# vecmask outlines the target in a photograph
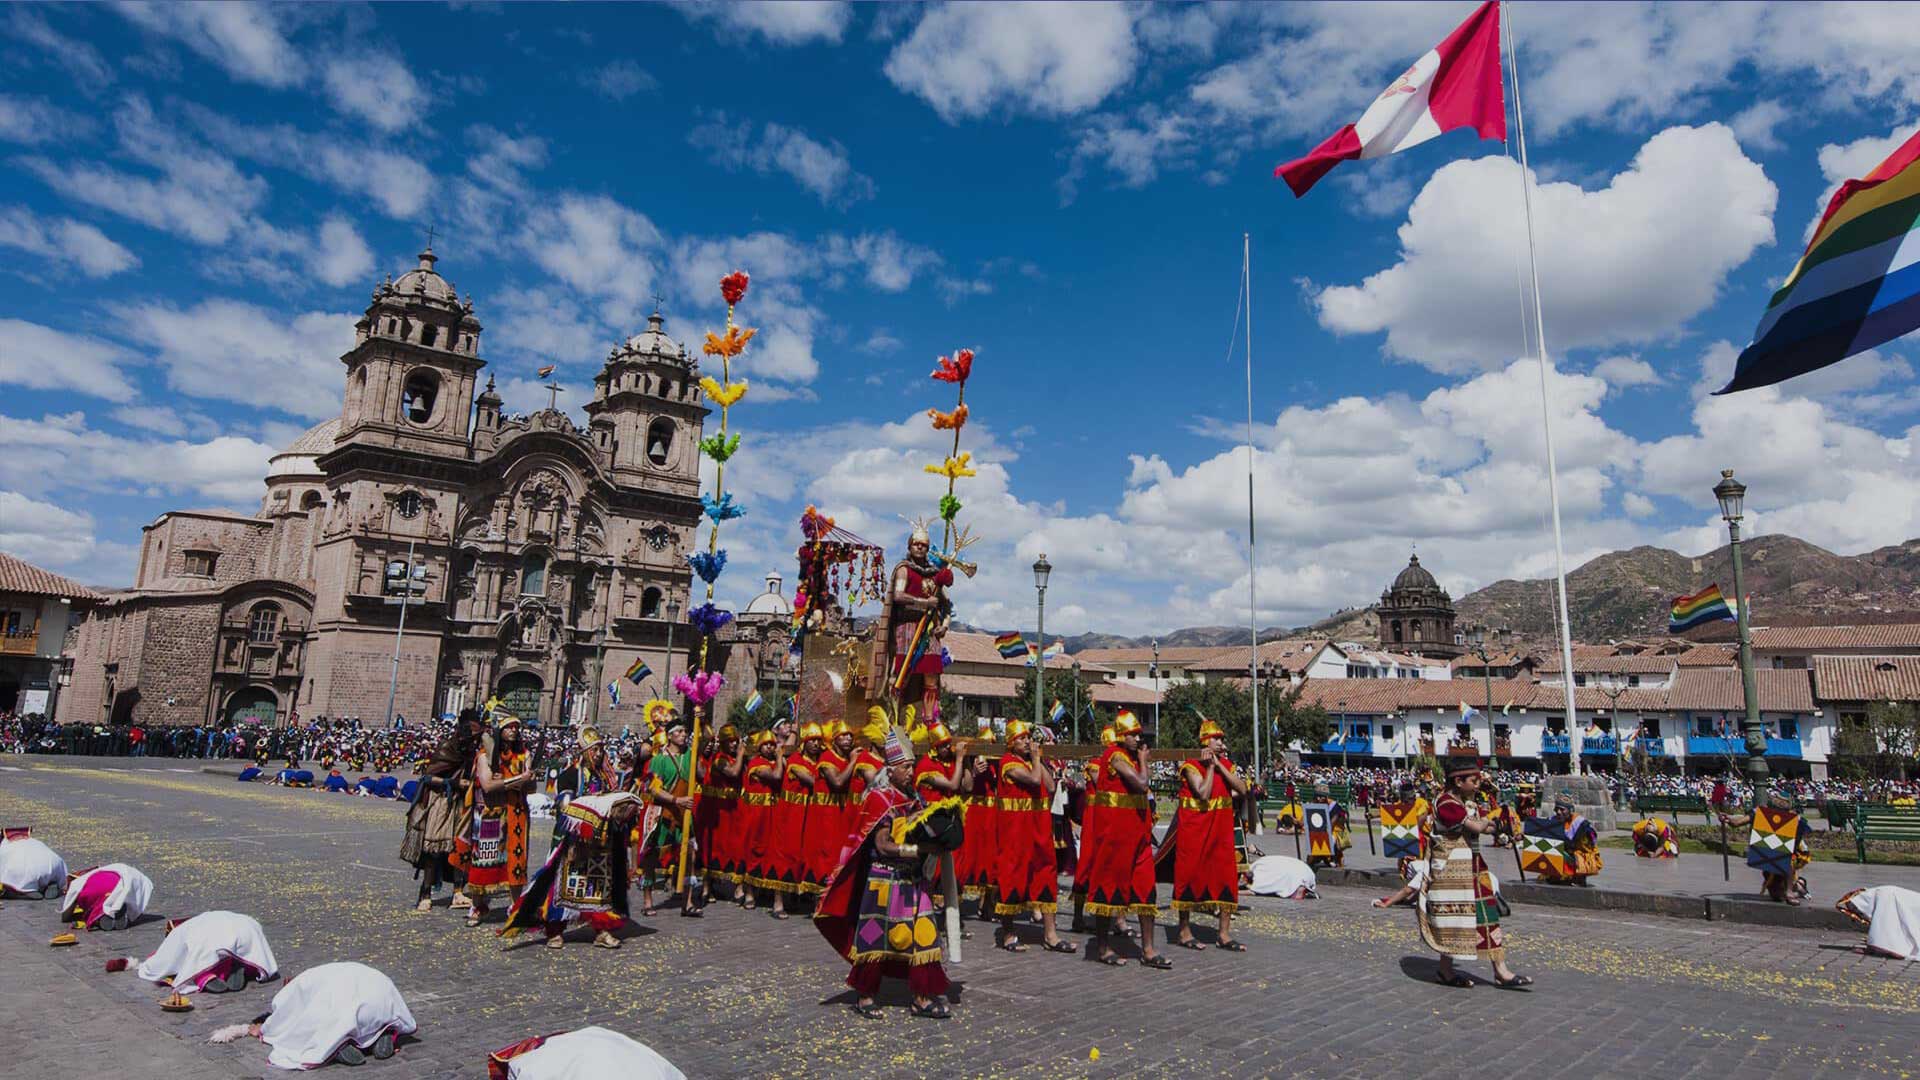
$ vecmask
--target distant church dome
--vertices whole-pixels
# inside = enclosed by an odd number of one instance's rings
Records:
[[[1417,555],[1412,555],[1408,566],[1401,571],[1392,584],[1392,589],[1396,591],[1405,590],[1438,589],[1438,582],[1431,573],[1421,566]]]
[[[657,311],[648,316],[648,329],[628,338],[620,351],[638,356],[652,357],[680,364],[686,363],[687,357],[683,348],[664,333],[664,317]]]
[[[758,614],[787,616],[792,614],[792,605],[782,594],[783,578],[777,571],[769,572],[766,580],[767,590],[748,603],[742,614],[753,615]]]
[[[420,253],[418,267],[406,272],[392,284],[393,292],[402,296],[419,297],[449,303],[455,302],[456,296],[455,290],[434,268],[437,258],[430,247]]]
[[[292,443],[269,459],[267,478],[269,482],[277,479],[297,477],[320,477],[322,473],[317,464],[317,459],[333,449],[339,428],[339,417],[335,416],[314,425]]]

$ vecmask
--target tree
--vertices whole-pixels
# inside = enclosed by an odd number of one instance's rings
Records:
[[[778,719],[790,716],[793,697],[793,693],[777,690],[771,690],[762,693],[763,701],[760,707],[750,714],[746,711],[746,697],[735,697],[727,710],[727,721],[743,732],[770,728]]]
[[[1862,724],[1842,724],[1835,737],[1834,757],[1839,770],[1848,780],[1885,780],[1902,778],[1920,746],[1920,707],[1890,702],[1870,704]]]
[[[1263,694],[1263,711],[1272,721],[1266,726],[1274,735],[1274,747],[1285,748],[1295,744],[1312,749],[1321,746],[1333,733],[1335,725],[1332,717],[1321,705],[1301,702],[1303,686],[1290,686],[1276,694]]]
[[[1074,736],[1074,708],[1076,697],[1075,679],[1071,669],[1050,668],[1045,670],[1041,696],[1043,720],[1056,700],[1068,710],[1056,727],[1056,734],[1063,741],[1072,741]],[[1004,710],[1008,719],[1018,718],[1031,720],[1033,711],[1034,679],[1040,669],[1028,668],[1024,673],[1015,698],[1004,703]],[[1088,721],[1085,711],[1089,696],[1089,687],[1083,682],[1077,691],[1080,708],[1079,737],[1082,742],[1096,742],[1100,727],[1110,716],[1095,723]],[[1150,725],[1150,716],[1142,716],[1142,723]]]

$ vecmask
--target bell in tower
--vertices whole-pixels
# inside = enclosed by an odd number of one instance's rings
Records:
[[[691,496],[699,493],[698,456],[689,449],[698,442],[708,410],[699,396],[699,365],[685,347],[671,339],[664,331],[664,317],[657,311],[648,317],[646,330],[631,337],[610,353],[600,373],[596,374],[594,399],[584,407],[596,425],[611,425],[613,432],[613,471],[618,483],[662,488]]]

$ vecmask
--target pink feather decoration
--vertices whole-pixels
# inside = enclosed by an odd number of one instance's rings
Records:
[[[695,672],[691,677],[685,673],[674,676],[673,686],[691,703],[697,706],[710,704],[725,684],[724,675],[718,671]]]

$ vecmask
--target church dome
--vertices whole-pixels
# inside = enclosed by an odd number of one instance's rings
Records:
[[[648,326],[646,330],[627,339],[622,348],[622,352],[643,357],[652,357],[679,364],[686,363],[687,355],[684,349],[665,334],[663,328],[664,320],[662,315],[656,311],[648,317]]]
[[[295,477],[317,477],[323,475],[317,464],[317,458],[332,450],[336,441],[340,420],[335,416],[314,425],[293,442],[270,458],[268,468],[268,480]]]
[[[746,615],[768,615],[789,616],[792,612],[792,604],[781,594],[783,580],[779,572],[769,572],[766,579],[767,589],[748,603],[743,612]]]
[[[1408,567],[1401,571],[1394,581],[1392,587],[1393,591],[1432,590],[1438,589],[1438,583],[1431,573],[1421,566],[1417,555],[1412,555]]]
[[[455,289],[434,268],[437,259],[430,247],[420,253],[418,267],[401,275],[391,286],[393,293],[402,296],[422,298],[451,304],[457,299]]]

